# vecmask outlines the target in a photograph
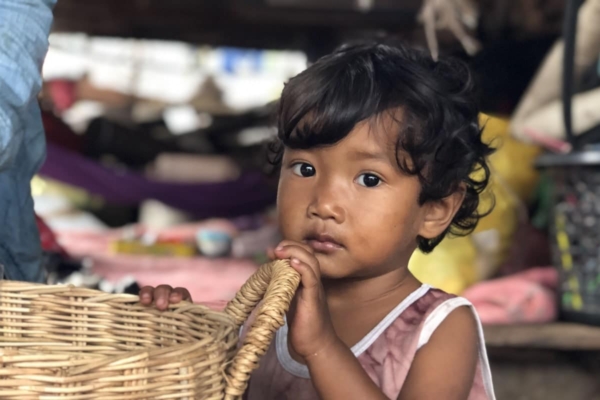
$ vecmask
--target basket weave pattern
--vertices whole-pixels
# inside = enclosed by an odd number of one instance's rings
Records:
[[[120,400],[157,399],[239,399],[244,392],[250,375],[267,349],[276,330],[283,324],[285,315],[299,282],[299,275],[285,262],[279,261],[262,266],[248,281],[223,312],[213,311],[203,306],[184,303],[173,305],[165,312],[140,305],[138,296],[106,294],[98,291],[67,286],[52,286],[6,281],[0,283],[0,398],[48,400],[69,399]],[[257,316],[238,350],[238,331],[249,315],[262,300]]]
[[[554,265],[559,266],[560,278],[559,290],[561,311],[580,313],[600,317],[600,250],[598,246],[599,237],[600,207],[600,176],[598,166],[571,166],[550,169],[553,185],[553,204],[552,217],[550,223],[552,251]]]

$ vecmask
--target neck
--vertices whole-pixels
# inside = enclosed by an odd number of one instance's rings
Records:
[[[413,276],[407,268],[399,268],[378,276],[363,278],[354,278],[338,280],[324,280],[323,283],[328,303],[330,308],[347,307],[356,307],[362,305],[369,305],[381,301],[391,299],[395,300],[402,299],[406,297],[420,286],[420,282]]]

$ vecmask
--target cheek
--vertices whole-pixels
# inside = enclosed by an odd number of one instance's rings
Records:
[[[301,225],[300,220],[303,214],[303,206],[302,191],[295,188],[284,179],[281,179],[278,186],[277,203],[277,211],[280,230],[285,239],[294,239],[294,229],[298,229]]]
[[[381,261],[387,259],[391,255],[395,253],[404,251],[415,242],[418,230],[416,221],[418,220],[419,212],[419,208],[416,204],[413,208],[408,204],[399,204],[396,197],[394,204],[382,204],[378,207],[370,207],[362,212],[360,218],[356,219],[356,224],[353,230],[357,233],[355,243],[359,244],[358,248],[365,258]]]
[[[365,250],[380,251],[394,247],[395,243],[398,243],[406,233],[404,224],[401,217],[395,213],[377,210],[376,212],[369,213],[360,219],[360,226],[355,230],[360,233],[357,236],[358,241],[364,243]]]

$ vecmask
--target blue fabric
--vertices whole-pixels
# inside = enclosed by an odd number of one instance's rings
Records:
[[[30,188],[30,181],[44,160],[45,150],[45,140],[40,112],[36,98],[41,88],[41,67],[48,48],[48,37],[53,18],[52,11],[56,0],[0,0],[0,263],[4,265],[6,279],[41,282],[44,278],[41,262],[41,248],[38,230],[36,225]]]

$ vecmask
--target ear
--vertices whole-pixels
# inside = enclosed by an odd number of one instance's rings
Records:
[[[443,233],[451,223],[453,219],[463,202],[466,192],[464,185],[461,185],[459,189],[451,195],[441,200],[428,202],[423,206],[425,209],[423,222],[418,235],[427,239],[431,239],[436,237]]]

